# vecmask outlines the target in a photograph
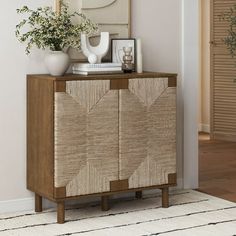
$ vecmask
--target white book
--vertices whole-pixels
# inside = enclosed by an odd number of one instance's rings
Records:
[[[73,74],[83,75],[87,75],[85,76],[90,75],[100,75],[105,74],[103,75],[110,74],[120,74],[124,72],[122,71],[108,71],[92,72],[75,70],[74,69]]]
[[[90,72],[102,72],[117,71],[122,71],[122,68],[120,67],[111,67],[109,68],[82,68],[78,69],[76,68],[72,68],[73,71],[77,71]]]
[[[84,68],[88,69],[93,68],[91,69],[96,68],[103,68],[118,67],[122,67],[122,64],[120,63],[102,63],[98,64],[82,63],[77,63],[73,65],[72,68],[75,69],[79,69]]]

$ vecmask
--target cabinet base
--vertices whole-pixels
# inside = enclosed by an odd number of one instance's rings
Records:
[[[39,195],[35,193],[35,212],[42,212],[42,197]]]
[[[135,193],[135,197],[138,199],[142,199],[142,191],[136,191]]]
[[[57,204],[57,223],[61,224],[65,223],[65,200],[67,199],[65,199],[58,201],[59,200],[55,200]],[[162,207],[164,208],[168,208],[169,206],[169,187],[163,187],[161,188],[162,192]],[[103,211],[107,211],[110,209],[109,200],[109,195],[102,195],[101,198],[101,210]],[[35,212],[42,212],[43,208],[42,207],[42,196],[39,196],[41,195],[35,193]],[[135,195],[137,199],[141,199],[142,197],[142,191],[137,191],[136,190]]]
[[[65,221],[65,203],[63,200],[62,202],[58,202],[57,205],[57,221],[59,224],[63,224]]]
[[[166,188],[162,188],[162,207],[164,208],[168,208],[169,206],[169,189],[167,186]]]
[[[101,207],[102,211],[108,211],[110,209],[109,202],[109,196],[102,196],[101,199]]]

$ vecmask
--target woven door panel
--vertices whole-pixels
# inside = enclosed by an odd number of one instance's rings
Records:
[[[176,172],[176,88],[168,88],[168,79],[164,78],[157,79],[139,79],[129,80],[129,90],[120,90],[119,95],[120,104],[119,106],[120,112],[119,135],[120,139],[119,166],[119,177],[121,180],[128,179],[129,183],[129,188],[135,188],[166,184],[168,183],[168,175]]]
[[[66,93],[56,93],[55,96],[55,187],[66,187],[66,196],[72,196],[98,193],[110,191],[110,181],[118,180],[118,91],[110,90],[110,81],[74,81],[66,83]]]

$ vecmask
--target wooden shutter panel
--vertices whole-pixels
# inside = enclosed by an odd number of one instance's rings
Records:
[[[232,141],[236,141],[236,58],[232,58],[229,54],[229,52],[223,42],[223,38],[226,37],[229,28],[228,23],[220,19],[220,15],[225,12],[229,10],[235,3],[236,5],[236,0],[211,0],[211,39],[212,43],[211,48],[211,137],[214,139],[228,140]]]

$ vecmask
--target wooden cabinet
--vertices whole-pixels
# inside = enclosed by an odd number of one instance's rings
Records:
[[[135,191],[137,197],[141,197],[141,190],[151,188],[161,188],[163,193],[163,206],[168,208],[168,187],[176,185],[176,74],[151,73],[135,74],[129,74],[86,76],[67,75],[62,77],[53,77],[45,75],[29,75],[27,79],[27,188],[35,193],[36,211],[42,211],[42,196],[58,203],[58,223],[64,223],[64,200],[77,198],[81,196],[94,195],[102,197],[102,210],[108,210],[108,196],[120,192]]]

